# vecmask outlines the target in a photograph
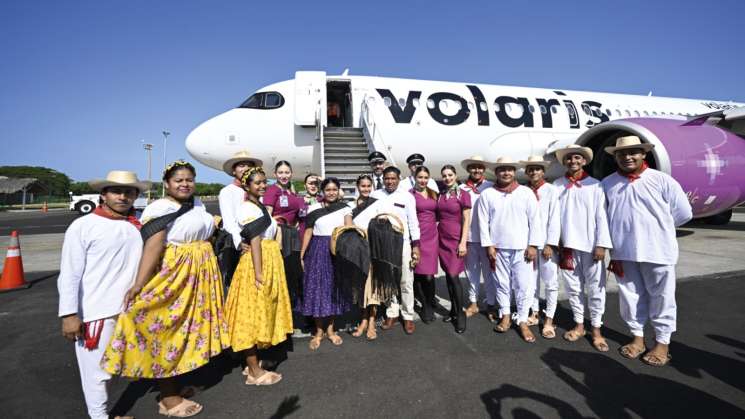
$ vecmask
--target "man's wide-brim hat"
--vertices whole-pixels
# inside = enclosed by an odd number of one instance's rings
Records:
[[[246,162],[258,167],[259,166],[263,166],[263,162],[259,159],[251,156],[248,151],[243,150],[236,153],[229,159],[224,162],[222,167],[224,172],[229,175],[233,177],[233,169],[235,165],[241,162]]]
[[[615,146],[610,146],[603,148],[607,153],[613,155],[617,151],[627,149],[641,149],[645,153],[649,151],[654,148],[653,144],[646,143],[642,143],[638,136],[625,136],[617,138]]]
[[[555,153],[558,161],[563,165],[565,156],[575,154],[582,155],[586,159],[588,165],[593,159],[593,153],[592,149],[588,147],[584,147],[576,144],[571,144],[564,148],[558,150],[557,149]]]
[[[108,173],[105,179],[96,179],[88,182],[93,189],[100,192],[105,188],[117,186],[118,187],[131,187],[137,189],[140,193],[151,188],[151,182],[147,181],[140,181],[134,172],[128,171],[115,170]]]
[[[494,163],[487,163],[486,166],[490,169],[494,170],[500,167],[512,167],[516,169],[523,167],[520,163],[514,160],[510,157],[498,157]]]
[[[529,166],[540,166],[544,168],[544,171],[552,162],[544,160],[542,156],[532,155],[526,160],[522,160],[518,162],[525,168]]]
[[[481,155],[475,155],[461,161],[461,167],[462,167],[466,170],[468,170],[469,166],[476,165],[480,165],[485,167],[489,164],[488,163]]]

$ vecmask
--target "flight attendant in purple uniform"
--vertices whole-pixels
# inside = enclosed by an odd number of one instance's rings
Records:
[[[429,170],[424,166],[420,166],[414,171],[415,185],[411,192],[415,197],[417,217],[420,230],[420,246],[421,252],[420,259],[414,270],[414,291],[416,299],[420,301],[422,307],[420,316],[425,324],[434,321],[434,311],[433,302],[435,298],[435,287],[434,278],[438,270],[437,263],[438,253],[437,255],[438,237],[436,212],[437,206],[437,192],[427,186],[430,179]]]
[[[464,270],[464,259],[467,253],[467,242],[471,219],[471,201],[470,196],[467,192],[460,189],[457,181],[455,168],[451,165],[445,165],[441,171],[442,179],[445,187],[437,202],[437,214],[439,221],[438,229],[439,241],[438,254],[441,266],[446,275],[446,280],[451,302],[450,316],[443,320],[453,322],[456,333],[463,333],[466,329],[466,315],[463,309],[463,288],[459,276]]]

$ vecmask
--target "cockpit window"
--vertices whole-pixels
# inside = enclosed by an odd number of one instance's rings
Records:
[[[285,100],[281,94],[277,92],[260,92],[254,94],[241,104],[238,108],[263,109],[274,109],[279,108],[284,105]]]

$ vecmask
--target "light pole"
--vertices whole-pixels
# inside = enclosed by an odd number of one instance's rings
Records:
[[[167,141],[168,137],[170,134],[170,132],[166,130],[162,131],[162,132],[164,140],[163,145],[164,143],[163,150],[163,169],[165,172],[165,170],[167,163]],[[165,185],[163,182],[162,189],[162,197],[165,197]]]
[[[142,139],[143,147],[147,153],[147,164],[148,182],[151,182],[151,169],[152,165],[151,158],[151,152],[153,145],[154,144],[146,143]],[[149,203],[151,199],[151,189],[153,188],[149,188],[147,192],[147,196],[148,202]]]

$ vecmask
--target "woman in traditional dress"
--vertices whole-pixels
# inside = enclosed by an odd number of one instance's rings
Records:
[[[437,207],[439,241],[438,252],[441,267],[446,275],[447,286],[451,302],[451,308],[450,315],[444,320],[452,322],[457,333],[463,333],[466,329],[466,315],[463,309],[463,288],[459,276],[464,270],[464,259],[467,253],[467,242],[471,219],[471,201],[468,193],[460,189],[457,181],[455,168],[451,165],[446,165],[440,170],[445,188],[438,198]]]
[[[334,331],[334,317],[342,314],[350,309],[350,303],[344,299],[335,286],[334,269],[330,247],[332,231],[337,227],[346,225],[352,226],[352,209],[339,199],[340,183],[336,178],[326,178],[321,185],[325,200],[310,207],[306,221],[306,226],[301,253],[304,266],[304,294],[301,309],[303,315],[314,317],[315,330],[309,344],[310,350],[316,350],[320,345],[325,332],[328,339],[337,346],[342,344],[342,338]]]
[[[373,178],[368,174],[363,174],[358,177],[356,184],[358,192],[358,198],[349,204],[353,208],[352,215],[354,225],[366,231],[370,221],[377,213],[374,203],[378,201],[370,197],[373,187]],[[375,340],[377,336],[376,324],[377,308],[383,300],[379,293],[373,291],[372,278],[370,274],[365,282],[364,293],[362,304],[363,311],[360,323],[351,336],[360,337],[365,331],[367,340]]]
[[[125,311],[119,316],[114,333],[101,362],[107,372],[125,377],[157,379],[160,390],[159,413],[167,416],[186,417],[197,415],[203,407],[195,402],[181,397],[175,377],[194,370],[206,364],[229,345],[228,330],[223,311],[223,289],[215,255],[209,240],[215,229],[214,221],[200,200],[193,197],[196,171],[190,163],[178,161],[167,166],[163,178],[167,197],[153,202],[142,213],[144,250],[134,285],[127,293],[124,301]]]
[[[438,199],[437,192],[428,187],[430,180],[430,172],[426,166],[420,166],[414,171],[415,185],[411,192],[415,197],[417,217],[419,224],[421,257],[414,270],[414,291],[416,298],[421,304],[420,317],[424,323],[431,323],[434,319],[435,287],[434,277],[438,272],[437,261],[438,233],[436,212]]]
[[[260,198],[266,192],[266,178],[262,168],[254,167],[247,169],[240,181],[247,193],[247,198],[239,208],[236,215],[242,228],[241,235],[244,243],[250,245],[250,251],[242,255],[229,289],[225,309],[230,335],[231,346],[234,352],[244,351],[247,366],[243,371],[247,385],[271,385],[281,381],[282,375],[262,369],[257,356],[257,349],[265,349],[276,345],[286,340],[288,335],[293,332],[292,313],[283,264],[280,252],[280,245],[275,236],[282,240],[276,221],[270,216],[267,208],[260,202]]]
[[[300,220],[304,213],[306,206],[302,197],[296,194],[292,185],[292,168],[289,162],[281,160],[275,164],[274,171],[276,183],[266,188],[266,193],[262,196],[262,201],[271,215],[277,222],[282,235],[281,252],[283,259],[286,280],[292,304],[299,304],[299,300],[302,296],[302,270],[300,256],[301,239]]]

